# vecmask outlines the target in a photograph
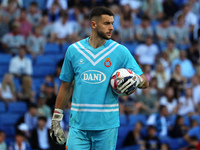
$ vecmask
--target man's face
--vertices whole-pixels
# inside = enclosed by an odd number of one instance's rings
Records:
[[[106,15],[102,15],[100,19],[98,19],[98,22],[97,20],[95,30],[97,34],[100,38],[108,40],[109,39],[111,39],[113,28],[114,30],[113,26],[114,20],[113,16]]]

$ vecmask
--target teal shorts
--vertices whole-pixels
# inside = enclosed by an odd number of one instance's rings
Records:
[[[66,144],[66,150],[114,150],[116,149],[116,145],[118,132],[118,128],[114,128],[103,130],[81,130],[74,128],[70,127],[67,137]]]

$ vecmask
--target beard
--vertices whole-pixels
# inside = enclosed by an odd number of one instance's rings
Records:
[[[107,37],[106,33],[105,33],[102,31],[97,30],[97,35],[101,38],[107,40],[111,39],[108,37]]]

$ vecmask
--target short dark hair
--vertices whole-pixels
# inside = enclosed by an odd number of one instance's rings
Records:
[[[42,120],[46,122],[47,122],[47,118],[44,116],[40,116],[39,115],[38,120]]]
[[[159,109],[159,113],[160,112],[167,107],[165,106],[167,105],[160,105]]]
[[[113,15],[112,11],[105,7],[101,6],[97,7],[96,7],[91,10],[90,16],[90,20],[94,17],[100,17],[101,15],[105,15],[114,16],[114,13]]]
[[[37,2],[34,2],[34,1],[30,3],[30,6],[36,6],[37,7],[38,6]]]

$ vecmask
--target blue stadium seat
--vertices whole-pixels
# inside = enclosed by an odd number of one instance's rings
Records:
[[[18,78],[14,78],[13,81],[17,91],[19,91],[21,89],[20,80]]]
[[[58,54],[60,51],[59,45],[55,43],[48,43],[45,45],[44,52],[46,54]]]
[[[0,113],[2,113],[6,111],[5,103],[4,102],[0,102]]]
[[[139,121],[143,123],[144,126],[146,123],[146,116],[144,115],[129,115],[129,125],[133,125],[134,127],[135,123]]]
[[[135,50],[137,46],[137,43],[135,42],[133,43],[122,43],[131,53],[133,56],[135,54]]]
[[[9,65],[10,59],[13,57],[9,54],[0,54],[0,64],[3,65]]]
[[[55,64],[55,59],[56,59],[54,55],[41,55],[37,56],[36,60],[35,65],[55,65],[56,63]]]
[[[120,122],[120,126],[127,125],[127,119],[126,115],[122,114],[119,115]]]
[[[69,47],[71,43],[66,43],[62,45],[62,53],[66,54],[64,53],[66,52],[68,47]]]
[[[5,126],[10,125],[15,125],[18,120],[21,116],[21,114],[7,113],[1,113],[0,116],[0,121],[1,119],[0,124],[4,126],[7,125]]]
[[[8,103],[8,112],[12,113],[25,114],[23,113],[27,112],[27,104],[24,102],[10,102],[12,103]]]
[[[200,125],[200,115],[193,115],[195,116],[191,116],[192,121],[193,120],[197,120],[199,125]]]
[[[35,77],[44,78],[45,76],[51,74],[49,75],[53,75],[55,72],[55,66],[34,66],[33,69],[33,75],[31,76]]]
[[[5,137],[10,136],[8,137],[13,136],[15,135],[15,127],[12,125],[8,125],[6,126],[1,126],[0,129],[4,131],[6,135],[7,136]]]
[[[8,73],[8,65],[1,65],[0,63],[0,77],[3,77],[5,73]]]

